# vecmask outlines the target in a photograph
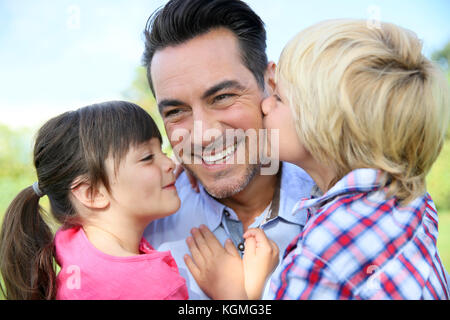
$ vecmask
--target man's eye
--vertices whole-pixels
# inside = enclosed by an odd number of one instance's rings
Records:
[[[182,112],[181,111],[180,109],[171,109],[173,110],[169,110],[164,113],[164,117],[170,117],[178,114]]]
[[[232,94],[222,94],[220,95],[219,95],[215,97],[214,98],[214,102],[219,102],[226,99],[236,95]]]
[[[152,153],[151,155],[149,155],[141,159],[140,161],[149,161],[153,160],[154,156]]]
[[[276,94],[274,94],[275,99],[280,102],[282,102],[281,98]]]

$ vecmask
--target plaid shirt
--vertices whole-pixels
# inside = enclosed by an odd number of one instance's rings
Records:
[[[384,190],[380,187],[381,171],[373,169],[358,169],[348,174],[323,196],[315,199],[302,199],[294,209],[294,213],[307,209],[308,219],[303,231],[294,239],[286,250],[282,264],[277,274],[272,277],[271,290],[274,299],[449,299],[449,290],[443,266],[440,259],[436,245],[438,233],[438,216],[433,202],[428,194],[414,200],[406,206],[401,206],[395,197],[386,200]]]

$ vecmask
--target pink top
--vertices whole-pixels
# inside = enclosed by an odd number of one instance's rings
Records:
[[[155,251],[146,240],[142,239],[140,245],[141,255],[122,257],[111,256],[100,251],[91,244],[82,228],[71,228],[65,230],[61,229],[55,234],[56,259],[61,268],[57,278],[57,299],[108,300],[121,300],[135,299],[162,300],[168,299],[181,300],[188,299],[188,294],[185,279],[180,276],[176,263],[169,251],[161,252]]]

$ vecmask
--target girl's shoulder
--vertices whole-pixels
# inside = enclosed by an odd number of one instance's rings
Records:
[[[58,276],[58,299],[163,299],[174,296],[181,300],[188,293],[185,289],[185,280],[179,275],[177,266],[170,252],[159,252],[152,249],[144,240],[141,244],[141,250],[143,254],[125,257],[117,257],[106,254],[95,248],[89,241],[81,228],[74,228],[58,231],[55,237],[55,244],[57,255],[57,261],[61,268]]]

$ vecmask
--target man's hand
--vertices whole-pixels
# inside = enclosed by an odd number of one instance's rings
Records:
[[[244,273],[245,277],[245,288],[249,299],[255,300],[260,299],[266,282],[268,278],[278,264],[279,258],[279,250],[277,245],[272,240],[268,239],[264,232],[260,229],[250,229],[244,233],[245,243],[245,248],[243,260]]]
[[[186,264],[194,278],[200,287],[211,299],[222,300],[230,300],[247,299],[244,284],[244,275],[242,261],[237,250],[229,238],[225,243],[224,248],[207,227],[203,225],[198,229],[195,228],[191,230],[192,237],[188,237],[186,241],[192,256],[185,255],[184,259]]]

